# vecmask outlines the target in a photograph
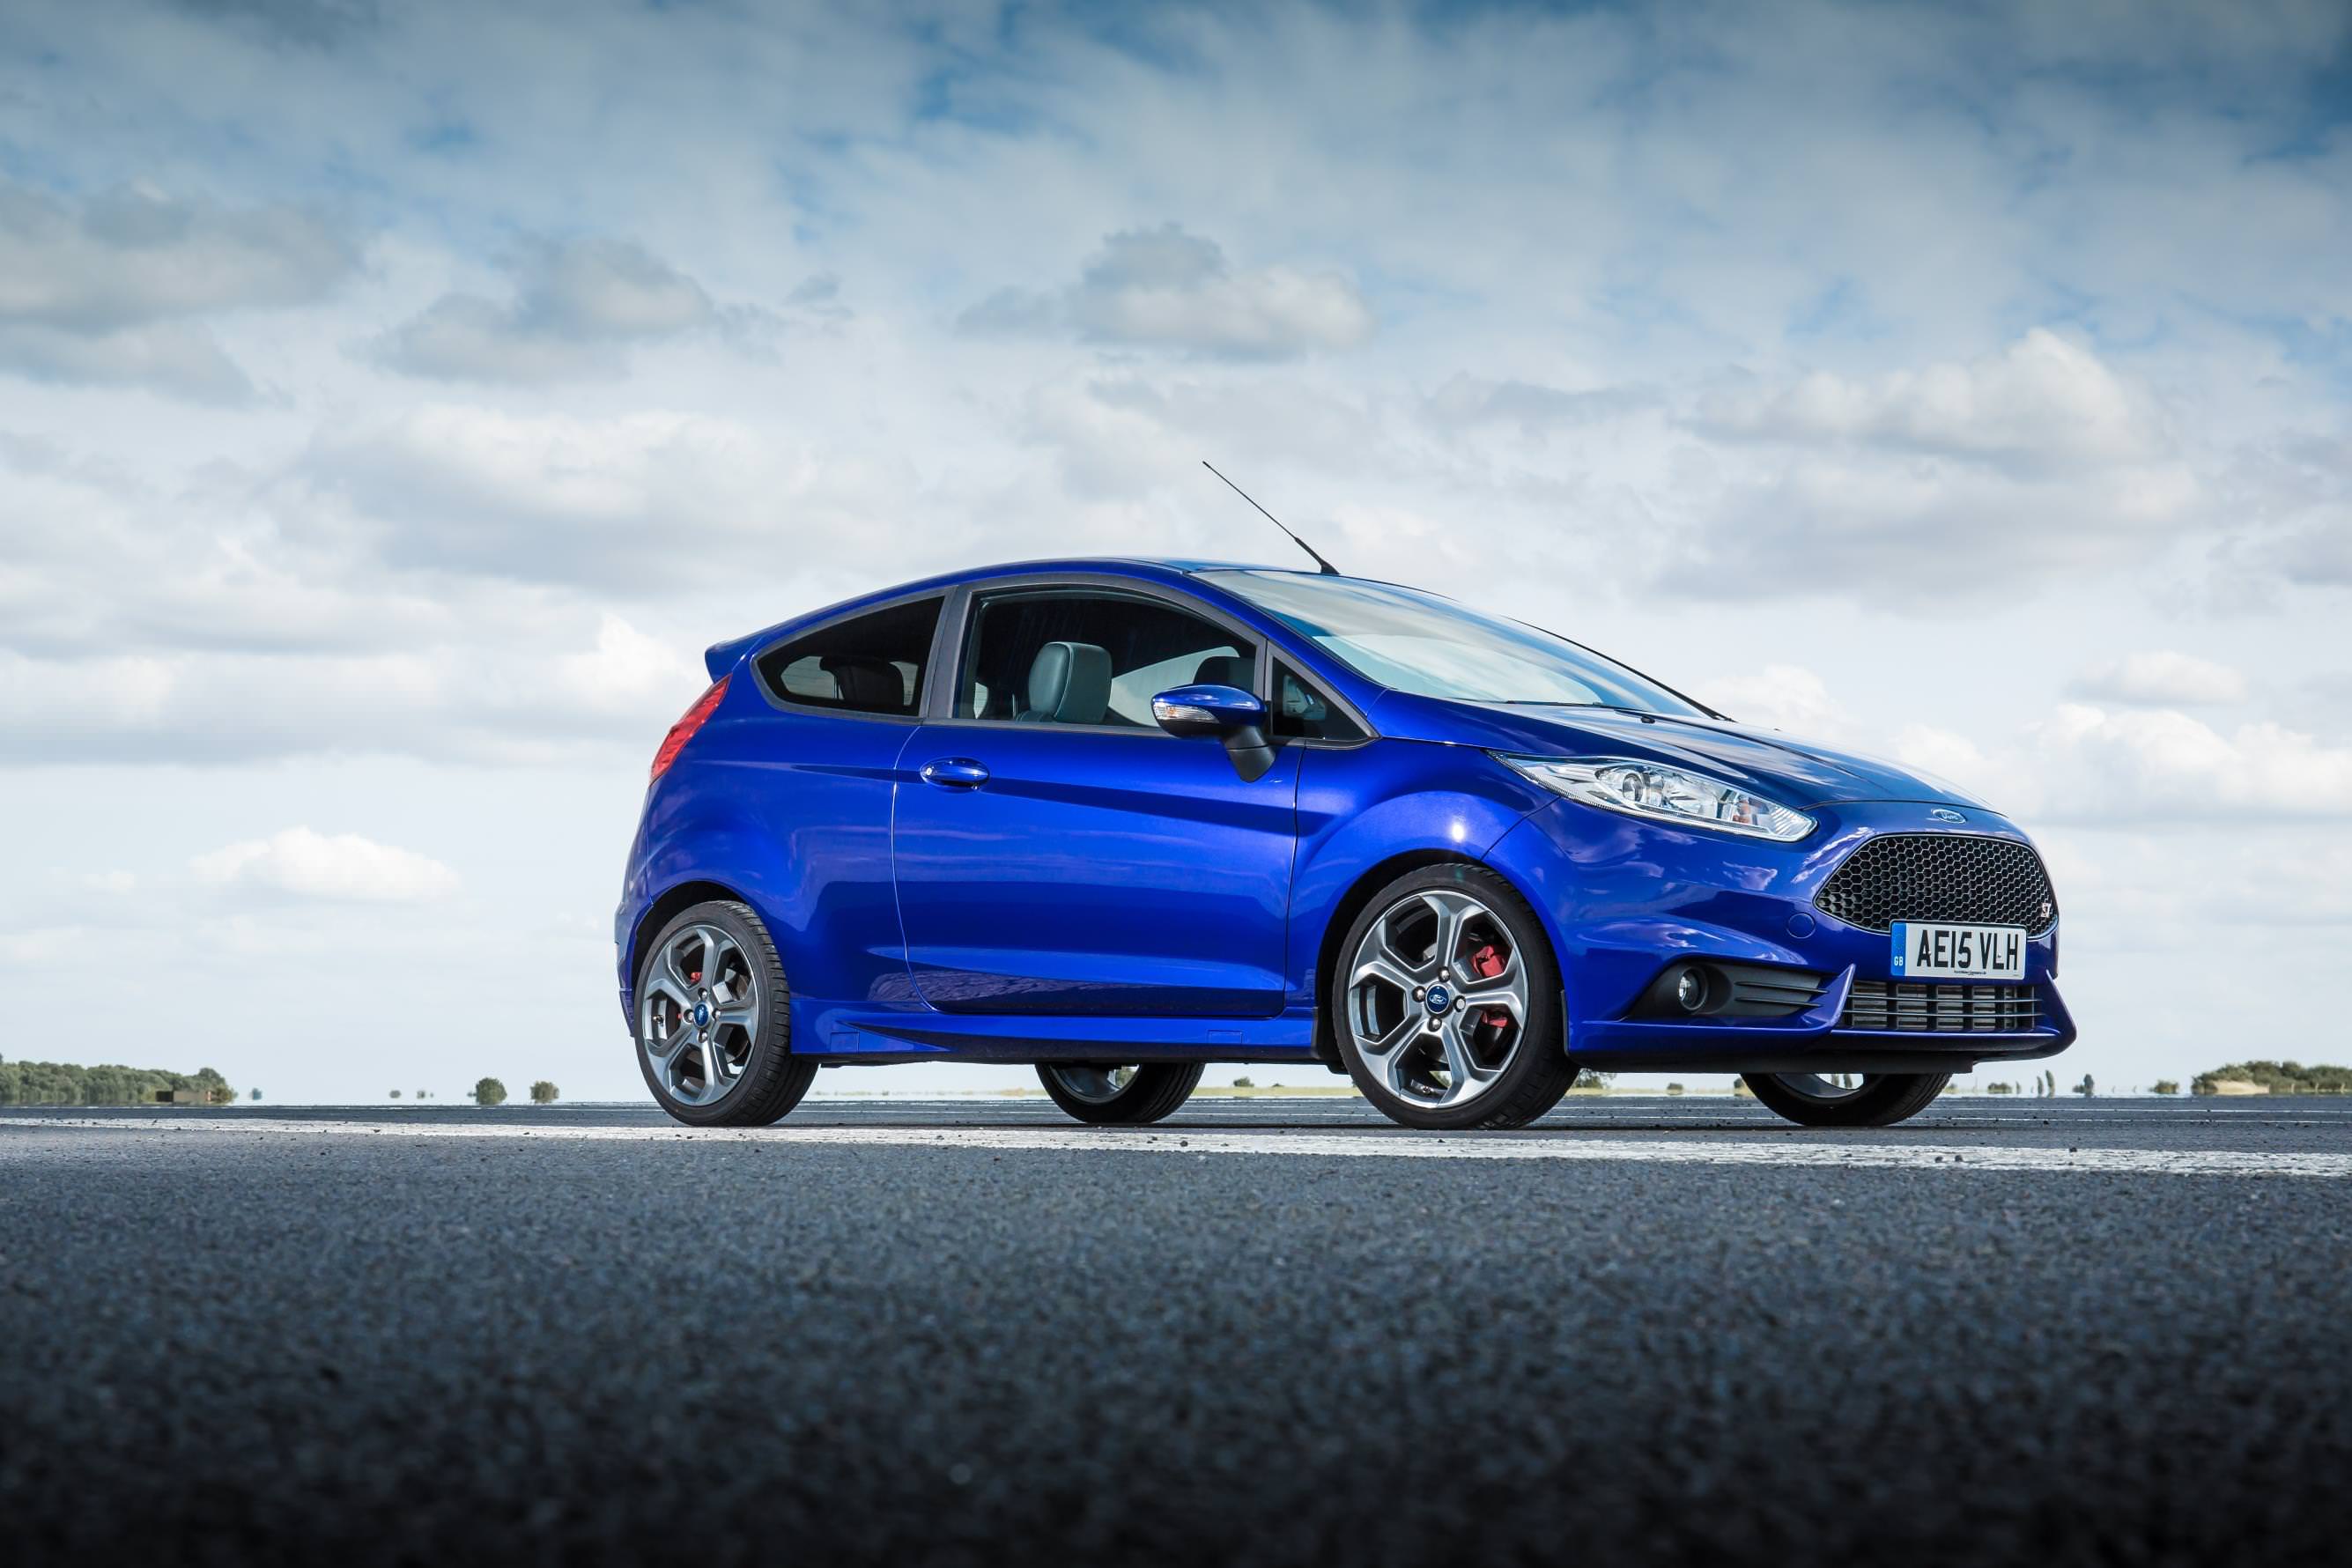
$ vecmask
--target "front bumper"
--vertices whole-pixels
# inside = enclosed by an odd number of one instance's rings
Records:
[[[1560,956],[1570,1055],[1580,1065],[1610,1070],[1943,1072],[2054,1055],[2074,1041],[2076,1028],[2057,991],[2058,925],[2028,938],[2023,984],[2033,988],[2039,1016],[2030,1030],[1885,1030],[1840,1026],[1855,983],[1891,980],[1889,936],[1844,923],[1815,906],[1814,897],[1828,876],[1867,839],[1886,832],[1971,834],[2028,842],[2022,833],[1996,814],[1970,807],[1959,825],[1932,819],[1928,804],[1872,802],[1811,808],[1822,826],[1801,844],[1781,845],[1651,823],[1563,800],[1533,813],[1496,844],[1489,858],[1531,896]],[[1819,1001],[1792,1016],[1662,1019],[1635,1016],[1644,991],[1668,964],[1693,959],[1796,969],[1828,977]]]

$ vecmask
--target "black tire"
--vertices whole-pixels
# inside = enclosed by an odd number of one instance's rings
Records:
[[[815,1059],[791,1054],[790,986],[774,944],[753,910],[741,902],[714,900],[692,906],[671,920],[640,953],[635,994],[638,1002],[633,1019],[633,1043],[643,1076],[657,1102],[674,1119],[692,1126],[760,1126],[772,1123],[791,1110],[805,1094],[818,1070]],[[672,1093],[657,1074],[644,1042],[646,983],[657,956],[689,927],[712,927],[732,941],[753,970],[758,1025],[733,1088],[710,1105],[693,1105]]]
[[[1811,1075],[1745,1074],[1742,1078],[1759,1102],[1783,1118],[1804,1126],[1830,1128],[1885,1127],[1904,1121],[1932,1104],[1951,1079],[1949,1074],[1898,1075],[1864,1075],[1860,1088],[1826,1094],[1811,1091],[1805,1086],[1821,1081]]]
[[[1556,958],[1537,916],[1507,881],[1487,868],[1465,862],[1436,865],[1411,871],[1385,885],[1365,906],[1343,938],[1323,987],[1324,1020],[1349,1077],[1375,1109],[1400,1124],[1423,1130],[1507,1129],[1527,1126],[1554,1108],[1576,1079],[1578,1070],[1567,1057],[1560,981]],[[1507,1063],[1493,1085],[1465,1104],[1446,1110],[1418,1105],[1391,1091],[1366,1064],[1356,1045],[1346,1010],[1349,1001],[1344,974],[1371,926],[1408,896],[1425,889],[1467,892],[1492,911],[1527,967],[1528,1016]]]
[[[1135,1067],[1131,1077],[1120,1087],[1084,1081],[1116,1069],[1091,1064],[1043,1063],[1036,1068],[1042,1083],[1054,1102],[1074,1119],[1094,1125],[1143,1125],[1156,1122],[1173,1113],[1187,1101],[1201,1080],[1205,1064],[1150,1063]]]

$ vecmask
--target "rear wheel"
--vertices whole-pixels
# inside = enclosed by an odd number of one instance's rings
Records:
[[[1098,1125],[1140,1125],[1155,1122],[1173,1113],[1186,1102],[1202,1077],[1203,1064],[1155,1063],[1117,1065],[1049,1063],[1038,1065],[1038,1074],[1049,1096],[1066,1112],[1079,1121]]]
[[[1904,1121],[1931,1104],[1949,1081],[1951,1074],[1900,1075],[1866,1074],[1844,1085],[1819,1074],[1747,1074],[1743,1079],[1759,1102],[1787,1120],[1811,1127],[1885,1127]]]
[[[816,1072],[815,1060],[790,1054],[789,987],[774,945],[752,909],[737,901],[709,901],[691,907],[664,926],[641,956],[635,990],[637,1048],[641,1069],[658,1103],[677,1121],[698,1126],[766,1125],[786,1114],[804,1095]]]
[[[1480,867],[1453,863],[1407,873],[1377,893],[1342,942],[1339,969],[1326,990],[1335,1039],[1349,1074],[1376,1109],[1401,1124],[1431,1129],[1512,1128],[1531,1122],[1554,1107],[1577,1076],[1564,1051],[1557,963],[1534,913],[1502,878]]]

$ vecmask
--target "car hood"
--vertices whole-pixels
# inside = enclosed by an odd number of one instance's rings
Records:
[[[1991,808],[1952,785],[1891,762],[1727,721],[1664,715],[1646,716],[1608,709],[1457,702],[1391,691],[1382,695],[1370,712],[1375,725],[1385,736],[1475,746],[1493,751],[1559,756],[1625,757],[1683,765],[1749,787],[1773,800],[1795,807],[1858,801],[1903,801]]]

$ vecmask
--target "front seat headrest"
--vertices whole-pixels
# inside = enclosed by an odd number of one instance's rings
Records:
[[[1255,683],[1255,661],[1251,656],[1208,656],[1200,662],[1193,678],[1195,684],[1213,684],[1233,687],[1246,692],[1252,690]]]
[[[904,711],[908,708],[905,677],[896,664],[875,656],[835,655],[821,659],[821,668],[832,677],[844,704],[870,710]]]
[[[1108,711],[1111,685],[1111,660],[1106,648],[1095,644],[1056,640],[1042,646],[1033,660],[1027,684],[1028,708],[1018,716],[1023,721],[1100,724]]]

